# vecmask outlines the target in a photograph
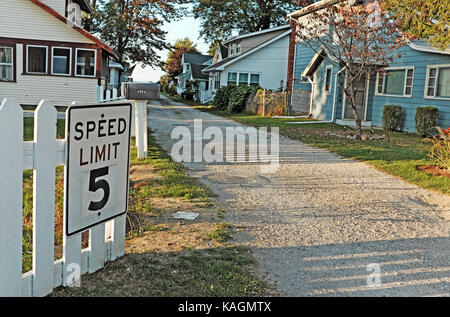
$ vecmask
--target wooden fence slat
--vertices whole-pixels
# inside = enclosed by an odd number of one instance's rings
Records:
[[[82,238],[81,233],[71,236],[67,236],[67,229],[65,224],[67,223],[66,214],[66,209],[64,212],[64,222],[63,245],[64,264],[63,267],[63,286],[68,286],[73,282],[77,282],[72,279],[75,277],[75,273],[81,274],[81,240]],[[65,167],[64,187],[66,191],[67,185],[67,167]],[[67,126],[67,121],[66,124],[66,136],[68,135]],[[73,101],[72,105],[76,105],[77,103]],[[67,154],[67,141],[66,143],[66,156]],[[64,208],[66,208],[66,201],[64,202]],[[80,276],[76,276],[75,280],[80,278]],[[66,194],[65,196],[65,201],[66,199]]]
[[[105,223],[93,227],[90,231],[89,238],[90,251],[89,255],[88,270],[89,273],[93,273],[99,270],[104,267],[105,259]]]
[[[4,99],[0,106],[0,215],[0,296],[21,296],[22,292],[22,237],[23,179],[23,110],[14,99]]]
[[[33,296],[44,296],[52,292],[53,287],[54,241],[55,194],[56,143],[56,133],[57,111],[49,101],[41,101],[35,113],[34,136],[35,148],[34,153],[33,204]]]
[[[123,216],[118,217],[113,220],[114,221],[113,228],[113,232],[111,252],[111,261],[113,261],[117,259],[118,258],[123,256],[125,252],[125,243],[126,219],[126,215],[121,215]]]

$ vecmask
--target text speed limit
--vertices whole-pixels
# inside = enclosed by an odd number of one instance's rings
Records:
[[[71,106],[68,111],[66,127],[68,151],[66,169],[66,231],[69,236],[79,233],[91,227],[126,213],[128,202],[129,160],[131,121],[131,104],[103,104],[92,106]]]

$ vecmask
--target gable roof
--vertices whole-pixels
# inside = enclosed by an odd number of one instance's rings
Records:
[[[270,39],[251,49],[239,55],[235,55],[230,57],[228,57],[217,63],[210,66],[209,66],[202,71],[205,73],[215,71],[222,71],[225,67],[234,63],[248,56],[279,40],[286,36],[291,34],[292,30],[289,26],[289,30],[275,37]]]
[[[74,2],[79,4],[81,9],[86,12],[91,13],[92,13],[92,10],[90,5],[88,1],[89,0],[73,0]]]
[[[191,66],[192,78],[195,80],[208,80],[209,78],[209,76],[208,75],[203,73],[202,70],[206,68],[208,66],[204,65],[192,64]]]
[[[206,55],[189,53],[185,53],[184,55],[183,53],[183,62],[187,64],[202,64],[212,59],[213,58],[209,55]]]
[[[433,46],[429,43],[423,40],[412,40],[414,41],[409,41],[408,45],[413,49],[419,51],[440,54],[450,55],[450,46],[449,46],[444,50],[440,50],[440,49]]]
[[[267,33],[279,31],[285,29],[289,29],[291,28],[290,24],[286,24],[281,26],[267,29],[260,31],[249,33],[238,35],[230,38],[224,41],[222,44],[226,44],[233,41],[241,39],[259,35]]]
[[[80,33],[84,36],[92,41],[98,45],[107,52],[116,58],[119,59],[118,55],[115,53],[113,49],[99,39],[82,28],[74,24],[65,17],[63,16],[47,5],[43,3],[38,0],[29,0],[33,3],[62,22],[70,26],[76,31]]]

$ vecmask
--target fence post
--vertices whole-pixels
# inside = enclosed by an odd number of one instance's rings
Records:
[[[56,135],[57,111],[49,101],[41,101],[35,113],[34,126],[34,158],[33,197],[33,288],[32,295],[36,297],[41,297],[51,293],[53,289],[54,265],[54,233],[55,201],[55,179],[56,157]]]
[[[63,271],[63,286],[69,286],[75,283],[79,282],[81,275],[81,233],[73,236],[67,236],[67,229],[64,224],[63,236],[63,254],[64,258]],[[66,191],[67,185],[67,167],[65,167],[65,178],[64,176],[65,189]],[[66,209],[64,212],[64,223],[67,223],[66,214]],[[68,126],[66,121],[66,139],[68,135],[67,130]],[[73,101],[72,105],[76,105],[78,103]],[[64,208],[66,208],[66,201],[64,201]],[[66,143],[66,156],[67,154],[67,142]]]
[[[138,159],[145,159],[147,155],[146,147],[147,139],[147,116],[146,101],[134,101],[135,105],[135,114],[136,136],[136,144],[138,152]]]
[[[23,110],[14,99],[4,99],[0,106],[0,207],[0,296],[21,296],[22,286],[22,241],[23,175]]]
[[[122,215],[114,219],[113,226],[112,246],[111,249],[111,261],[113,261],[120,257],[124,255],[125,251],[126,217],[126,215]]]

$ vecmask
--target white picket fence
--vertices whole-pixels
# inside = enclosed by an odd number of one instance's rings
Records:
[[[65,164],[66,148],[66,140],[56,140],[57,111],[48,101],[41,101],[34,115],[34,141],[23,142],[24,120],[23,110],[14,99],[3,99],[0,108],[0,296],[44,296],[50,294],[55,287],[71,285],[82,274],[96,272],[104,266],[105,262],[112,261],[124,255],[126,216],[121,216],[108,223],[99,225],[89,230],[89,248],[82,250],[81,234],[69,237],[64,234],[63,245],[63,256],[61,260],[54,261],[55,177],[55,168]],[[22,233],[23,193],[23,171],[33,169],[33,269],[22,275]]]

